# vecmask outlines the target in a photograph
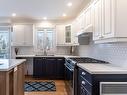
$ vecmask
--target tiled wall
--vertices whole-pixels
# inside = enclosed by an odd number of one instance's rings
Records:
[[[31,46],[30,48],[30,46],[26,47],[22,47],[24,46],[20,47],[16,47],[19,48],[19,50],[18,54],[21,55],[33,55],[38,53],[34,51],[34,47]],[[61,55],[70,55],[70,47],[65,47],[61,46],[63,47],[56,47],[54,54]],[[12,52],[11,50],[12,56],[12,58],[15,58],[15,54],[14,49],[15,47],[12,47]]]
[[[86,56],[99,59],[107,61],[118,66],[123,66],[121,67],[127,68],[127,43],[115,43],[113,44],[98,44],[94,45],[94,44],[89,45],[79,46],[77,49],[77,54],[81,56]]]

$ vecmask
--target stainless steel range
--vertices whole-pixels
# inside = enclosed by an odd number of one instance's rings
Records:
[[[75,89],[75,85],[77,85],[76,82],[73,82],[76,81],[77,77],[76,74],[77,76],[77,69],[76,68],[78,63],[86,64],[93,63],[101,63],[99,64],[109,63],[104,61],[103,61],[91,58],[85,57],[70,57],[66,58],[65,62],[66,60],[65,65],[65,81],[67,89],[68,95],[76,95],[77,91],[77,89]]]

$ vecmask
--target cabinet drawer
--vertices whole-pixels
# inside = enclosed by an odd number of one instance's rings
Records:
[[[92,84],[92,75],[87,72],[84,70],[80,68],[79,69],[79,74],[82,78],[86,80],[91,84]]]
[[[88,94],[89,92],[89,95],[92,95],[92,85],[91,85],[85,80],[81,77],[80,78],[80,82],[81,86],[85,89]]]

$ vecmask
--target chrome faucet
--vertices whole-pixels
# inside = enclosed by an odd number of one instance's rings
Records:
[[[47,56],[47,52],[45,48],[44,51],[44,56]]]

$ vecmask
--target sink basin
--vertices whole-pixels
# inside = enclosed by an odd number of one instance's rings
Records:
[[[56,56],[54,55],[35,55],[38,56]]]

